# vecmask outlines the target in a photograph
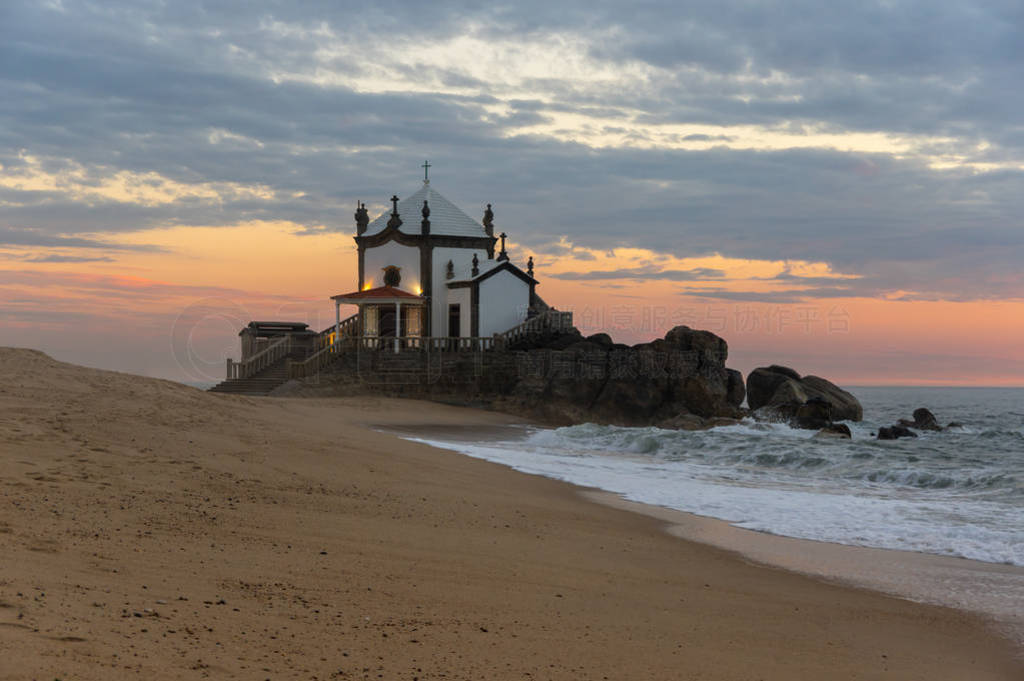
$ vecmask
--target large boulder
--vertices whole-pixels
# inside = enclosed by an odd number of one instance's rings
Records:
[[[809,398],[820,398],[830,403],[833,410],[832,419],[839,421],[843,420],[858,421],[863,420],[863,409],[856,397],[827,380],[817,376],[809,375],[800,379],[801,386]]]
[[[615,344],[603,333],[585,338],[572,334],[546,339],[543,345],[514,352],[519,364],[523,368],[515,385],[500,398],[500,407],[556,424],[590,422],[632,426],[676,423],[679,415],[687,415],[686,419],[678,419],[679,427],[691,427],[713,417],[735,417],[741,414],[739,407],[744,398],[742,374],[726,370],[724,363],[728,353],[727,342],[712,333],[680,326],[669,331],[664,338],[631,347]]]
[[[746,383],[747,402],[750,410],[756,410],[769,405],[773,402],[773,398],[777,390],[784,385],[797,386],[800,379],[799,374],[793,370],[782,366],[773,365],[768,367],[757,368],[748,375]]]
[[[810,400],[815,399],[828,403],[831,407],[831,419],[859,421],[863,419],[863,409],[856,397],[823,378],[815,376],[801,377],[794,369],[776,365],[754,369],[748,377],[746,387],[748,404],[751,410],[774,411],[790,417],[795,416],[798,410]]]

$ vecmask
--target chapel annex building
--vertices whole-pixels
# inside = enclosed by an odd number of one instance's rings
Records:
[[[437,353],[482,352],[507,348],[511,342],[530,334],[571,329],[572,313],[552,309],[536,294],[533,259],[529,257],[525,271],[512,262],[506,250],[506,233],[494,235],[494,213],[489,203],[479,223],[434,189],[426,175],[419,190],[404,199],[392,196],[391,209],[371,220],[364,203],[359,203],[355,215],[355,239],[358,255],[358,273],[354,291],[330,296],[335,306],[335,324],[318,332],[304,323],[285,321],[253,321],[240,331],[241,360],[227,359],[227,378],[212,391],[264,394],[290,379],[302,379],[345,366],[344,357],[358,352],[361,359],[374,354],[391,353],[407,355]],[[342,306],[355,306],[356,313],[342,318]]]

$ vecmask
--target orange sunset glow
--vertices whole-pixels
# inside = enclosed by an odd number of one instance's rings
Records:
[[[0,344],[37,347],[68,361],[203,384],[222,379],[224,360],[238,354],[238,330],[251,320],[300,320],[319,330],[333,323],[331,296],[359,288],[353,211],[364,203],[371,219],[391,209],[390,196],[409,197],[425,178],[477,223],[490,203],[519,268],[533,256],[541,295],[548,304],[572,312],[582,333],[609,332],[618,342],[644,343],[679,323],[710,330],[730,342],[730,363],[742,370],[782,362],[850,384],[1024,385],[1024,192],[1024,157],[1009,74],[1020,66],[997,48],[985,58],[955,41],[915,42],[922,18],[892,5],[848,10],[850,26],[909,27],[865,52],[862,42],[765,14],[755,21],[776,27],[752,35],[744,18],[696,13],[668,27],[651,16],[588,7],[583,16],[532,7],[530,27],[496,20],[490,9],[435,13],[442,30],[371,7],[355,16],[264,8],[244,16],[200,12],[189,2],[122,13],[71,1],[15,4],[1,23],[11,51],[0,92]],[[1016,44],[1013,19],[945,6],[930,16],[942,36],[950,26],[977,25],[986,45]],[[366,40],[387,27],[388,42]]]
[[[891,385],[1024,385],[1024,301],[906,301],[852,297],[823,298],[791,303],[741,302],[702,297],[700,291],[762,291],[799,287],[800,277],[829,278],[841,284],[857,276],[832,270],[826,263],[743,260],[720,256],[677,258],[633,247],[606,251],[569,246],[570,255],[554,258],[510,245],[513,261],[535,256],[540,295],[558,307],[571,310],[582,333],[608,332],[619,342],[636,343],[659,337],[677,323],[710,330],[730,341],[731,363],[745,372],[768,360],[799,365],[806,371],[826,373],[848,384]],[[98,366],[112,365],[125,355],[127,342],[116,331],[127,328],[144,340],[153,363],[132,365],[134,371],[196,381],[218,379],[223,357],[237,354],[236,332],[251,319],[286,319],[306,322],[318,330],[334,323],[330,296],[356,287],[356,255],[350,234],[337,230],[302,233],[298,224],[256,222],[233,226],[175,227],[142,231],[123,237],[120,243],[157,245],[158,251],[119,254],[115,262],[31,264],[14,260],[20,250],[6,249],[8,262],[0,277],[0,289],[14,309],[39,311],[33,321],[4,320],[5,333],[14,343],[45,348]],[[667,270],[715,270],[715,281],[677,282],[643,276]],[[559,277],[603,271],[613,273],[598,281]],[[795,277],[782,284],[771,278],[785,270]],[[614,271],[641,272],[615,279]]]

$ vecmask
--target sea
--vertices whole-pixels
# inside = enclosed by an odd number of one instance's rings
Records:
[[[1024,388],[850,387],[865,409],[863,422],[848,422],[853,440],[814,438],[814,432],[750,420],[705,431],[684,431],[585,424],[554,429],[526,427],[495,439],[410,438],[529,472],[613,493],[622,499],[717,519],[737,530],[810,541],[749,554],[752,559],[889,592],[906,598],[973,610],[1002,623],[1024,644]],[[880,442],[874,437],[879,428],[907,417],[918,407],[928,407],[942,424],[960,424],[939,432],[919,432],[919,437]],[[833,552],[824,557],[811,543],[890,550],[884,552]],[[739,538],[726,547],[743,553],[749,542]]]

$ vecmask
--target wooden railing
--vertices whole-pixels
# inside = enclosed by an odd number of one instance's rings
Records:
[[[512,343],[523,338],[544,333],[570,331],[573,327],[573,315],[571,311],[560,311],[550,308],[540,314],[499,335],[506,343]]]
[[[387,337],[359,335],[359,315],[354,315],[340,322],[340,338],[334,338],[336,329],[333,325],[320,332],[315,341],[312,354],[302,361],[289,362],[288,374],[290,378],[304,378],[317,374],[334,361],[339,354],[359,350],[388,351],[416,351],[438,353],[478,352],[504,348],[508,344],[532,335],[555,332],[564,332],[572,329],[572,312],[549,309],[505,332],[491,337],[427,337],[413,336]],[[241,362],[227,361],[227,379],[249,378],[288,356],[293,349],[292,339],[287,335],[270,343],[264,350]]]
[[[302,378],[314,375],[330,364],[338,353],[343,351],[346,343],[354,337],[358,330],[359,324],[358,313],[340,321],[337,330],[340,330],[340,338],[334,338],[336,327],[332,325],[320,332],[316,340],[313,354],[302,361],[291,363],[289,367],[289,378]]]
[[[285,336],[271,342],[264,350],[243,361],[235,362],[231,359],[227,358],[227,379],[233,379],[248,378],[269,367],[288,355],[292,348],[292,342],[290,336]]]
[[[366,350],[388,350],[398,351],[409,350],[435,352],[470,352],[494,349],[501,340],[494,337],[455,337],[385,336],[361,336],[345,340],[345,347],[351,345],[356,348]]]
[[[288,373],[290,378],[302,378],[314,375],[319,372],[326,366],[332,362],[340,349],[340,344],[328,344],[320,349],[303,361],[290,363]]]
[[[340,336],[342,339],[357,335],[359,327],[359,315],[357,314],[340,321],[338,327],[340,331]],[[316,342],[316,350],[319,351],[331,345],[333,335],[336,330],[335,326],[331,325],[320,332]]]
[[[503,342],[499,336],[485,337],[430,337],[426,338],[419,336],[344,336],[339,343],[322,348],[304,361],[290,363],[289,377],[297,379],[313,376],[334,361],[335,357],[340,354],[362,351],[377,352],[398,352],[459,353],[486,351],[501,347]]]

